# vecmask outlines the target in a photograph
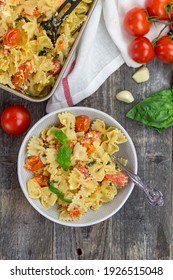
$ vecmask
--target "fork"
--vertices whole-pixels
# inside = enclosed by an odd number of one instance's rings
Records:
[[[146,195],[148,202],[153,206],[163,206],[164,202],[163,198],[163,194],[158,190],[149,186],[143,182],[139,176],[135,174],[121,163],[115,155],[113,155],[112,158],[127,174],[132,181],[143,190],[143,191]]]
[[[65,1],[57,10],[53,16],[49,19],[45,21],[40,22],[40,24],[46,32],[48,37],[49,37],[54,45],[55,45],[58,35],[58,29],[59,27],[66,18],[75,8],[82,0],[65,0]],[[58,16],[60,13],[67,5],[67,9],[63,15],[59,18]],[[68,5],[69,4],[71,5]]]

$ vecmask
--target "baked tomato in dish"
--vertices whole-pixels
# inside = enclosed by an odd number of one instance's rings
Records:
[[[3,130],[7,133],[13,135],[19,135],[27,131],[30,125],[31,121],[31,117],[29,111],[24,107],[20,105],[12,105],[8,107],[2,112],[1,119],[1,125]]]
[[[15,47],[20,43],[21,37],[21,31],[17,28],[12,28],[12,29],[5,33],[5,35],[3,37],[4,44],[10,47]]]

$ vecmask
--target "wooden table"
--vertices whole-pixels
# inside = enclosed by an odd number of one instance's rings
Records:
[[[115,96],[120,90],[127,89],[133,92],[135,99],[134,104],[151,93],[161,89],[171,88],[173,79],[172,73],[173,66],[163,64],[155,59],[149,66],[151,77],[148,82],[141,84],[136,84],[132,79],[132,75],[136,70],[123,65],[119,70],[112,74],[102,86],[90,97],[81,102],[79,105],[91,107],[101,110],[111,115],[120,122],[131,136],[137,150],[139,167],[138,174],[150,184],[157,187],[163,192],[165,201],[164,206],[159,208],[150,206],[147,202],[142,192],[136,187],[126,203],[117,214],[105,221],[91,227],[75,228],[71,228],[56,224],[48,220],[35,211],[27,201],[20,188],[17,176],[17,159],[19,148],[25,135],[18,137],[13,137],[4,133],[0,127],[0,223],[0,258],[3,259],[69,259],[90,260],[94,259],[103,260],[145,259],[149,260],[164,259],[173,259],[173,212],[171,206],[172,197],[171,190],[172,162],[172,127],[161,133],[134,121],[126,118],[125,113],[133,106],[116,100]],[[20,104],[26,106],[29,110],[32,116],[32,125],[45,115],[46,102],[37,104],[29,102],[14,96],[4,91],[0,90],[0,114],[5,107],[11,104]]]

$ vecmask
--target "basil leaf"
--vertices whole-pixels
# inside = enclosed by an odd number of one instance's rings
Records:
[[[58,131],[52,131],[52,133],[60,142],[61,143],[63,144],[66,143],[67,139],[67,137],[65,133],[61,130],[56,130]]]
[[[71,161],[70,162],[72,151],[72,150],[69,146],[65,145],[61,146],[61,147],[58,153],[57,161],[66,172],[69,169]]]
[[[49,190],[54,193],[58,195],[61,200],[65,202],[70,203],[73,201],[70,199],[65,198],[63,194],[59,189],[54,187],[55,186],[50,185]]]
[[[173,89],[169,89],[167,90],[163,90],[156,92],[138,103],[126,114],[127,117],[140,122],[146,125],[156,129],[160,132],[161,131],[173,125]]]

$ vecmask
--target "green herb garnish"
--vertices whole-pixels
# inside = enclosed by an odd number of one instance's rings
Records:
[[[60,149],[58,153],[57,161],[66,172],[69,168],[71,163],[71,159],[72,149],[67,145],[63,144]]]
[[[59,143],[66,144],[67,140],[67,137],[65,133],[61,130],[56,130],[58,131],[52,131],[52,134],[61,142]]]
[[[151,95],[140,102],[133,107],[126,115],[128,117],[134,120],[138,121],[155,129],[160,132],[165,129],[173,125],[173,89],[167,89],[169,90],[165,90],[159,91]]]
[[[70,203],[73,201],[70,199],[65,198],[63,193],[57,188],[55,188],[55,187],[51,185],[50,187],[49,185],[49,190],[54,193],[58,195],[61,200],[65,202]]]
[[[95,160],[91,162],[90,161],[87,165],[90,167],[92,166],[97,162]]]
[[[71,162],[71,158],[72,150],[69,145],[71,143],[68,140],[67,136],[60,130],[56,130],[58,131],[52,131],[52,132],[55,136],[60,142],[62,145],[59,150],[58,154],[57,161],[64,170],[67,171],[69,169]]]

